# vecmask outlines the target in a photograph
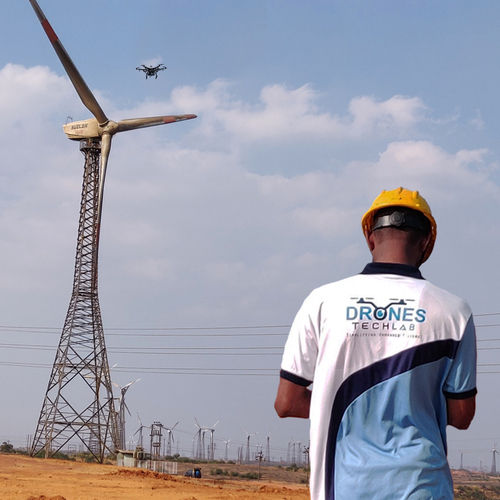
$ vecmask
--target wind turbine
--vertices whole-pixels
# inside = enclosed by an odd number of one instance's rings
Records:
[[[112,138],[116,133],[196,118],[195,114],[171,115],[127,119],[116,122],[109,119],[82,77],[36,1],[29,0],[46,34],[83,104],[94,117],[89,119],[65,124],[63,129],[69,139],[80,141],[80,149],[85,157],[85,162],[72,295],[36,429],[31,450],[31,456],[44,451],[45,457],[52,456],[64,446],[75,440],[80,440],[99,462],[103,462],[105,453],[113,453],[119,448],[120,442],[98,296],[98,255],[105,179]]]
[[[193,437],[197,437],[196,453],[195,458],[202,460],[206,459],[205,458],[205,437],[206,429],[199,424],[198,420],[194,416],[195,424],[198,428],[198,430]]]
[[[143,425],[141,420],[139,414],[137,414],[139,426],[139,428],[135,431],[134,436],[138,434],[139,432],[139,436],[138,447],[143,448],[143,429],[148,427]]]
[[[125,395],[130,386],[137,382],[141,380],[140,378],[126,384],[125,386],[121,387],[117,384],[113,382],[114,386],[119,388],[120,390],[119,406],[118,415],[119,439],[120,449],[125,449],[125,410],[131,415],[130,411],[125,401]]]
[[[172,444],[174,441],[173,431],[178,424],[180,422],[178,421],[171,427],[164,427],[164,428],[168,435],[167,442],[166,456],[172,456]]]
[[[496,455],[499,454],[499,453],[496,448],[496,442],[492,450],[492,457],[491,474],[497,475],[496,462]]]
[[[225,447],[225,451],[224,460],[226,463],[228,460],[228,451],[229,445],[231,441],[232,440],[224,440]]]
[[[207,460],[213,460],[215,447],[214,446],[214,438],[215,426],[219,423],[219,419],[212,427],[201,426],[195,416],[194,420],[199,430],[195,433],[195,437],[197,437],[197,449],[196,458],[204,460],[205,458],[205,434],[210,432],[210,438],[207,455]]]
[[[208,460],[214,460],[214,438],[215,426],[219,423],[219,419],[211,428],[207,428],[207,431],[211,433],[210,434],[209,454]]]
[[[250,463],[250,439],[252,435],[256,435],[256,433],[251,433],[247,432],[245,433],[246,437],[246,450],[245,461],[246,463]]]

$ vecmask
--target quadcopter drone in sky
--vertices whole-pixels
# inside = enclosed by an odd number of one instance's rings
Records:
[[[136,70],[143,71],[147,80],[150,77],[155,77],[155,80],[158,76],[158,72],[167,69],[165,65],[161,64],[160,64],[156,66],[149,66],[142,64],[136,68]]]

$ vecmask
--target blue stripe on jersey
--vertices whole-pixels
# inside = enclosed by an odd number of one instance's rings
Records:
[[[436,341],[414,347],[401,352],[393,356],[379,361],[353,374],[344,381],[338,390],[333,404],[328,433],[325,462],[325,491],[326,499],[334,500],[335,496],[334,482],[336,441],[339,428],[345,411],[354,400],[369,389],[382,382],[419,366],[436,361],[445,357],[454,358],[460,343],[451,339]]]

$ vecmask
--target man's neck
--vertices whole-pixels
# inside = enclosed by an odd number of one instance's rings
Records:
[[[372,262],[377,263],[383,263],[402,264],[419,268],[419,263],[416,256],[410,255],[403,253],[396,253],[398,252],[389,253],[387,252],[378,254],[375,251],[372,255]]]

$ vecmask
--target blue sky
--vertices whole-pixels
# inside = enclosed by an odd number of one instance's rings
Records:
[[[480,372],[496,371],[498,326],[498,297],[498,212],[500,199],[498,69],[500,7],[497,2],[380,2],[216,1],[88,0],[84,7],[72,2],[40,0],[40,5],[106,113],[113,119],[175,113],[197,113],[197,120],[118,135],[113,142],[106,184],[100,262],[100,299],[111,364],[118,363],[113,380],[122,385],[141,376],[126,396],[132,415],[127,426],[127,437],[137,428],[137,411],[145,425],[157,419],[169,426],[179,420],[178,439],[188,455],[195,429],[194,416],[206,426],[220,420],[215,436],[222,454],[222,440],[231,439],[233,457],[246,432],[256,433],[254,445],[270,434],[274,457],[285,453],[289,440],[307,440],[307,422],[279,421],[272,408],[285,332],[302,300],[313,287],[358,272],[369,258],[360,229],[361,216],[381,189],[403,185],[420,190],[430,203],[439,225],[435,252],[421,270],[428,279],[467,299],[477,316]],[[0,172],[1,286],[0,356],[0,377],[13,381],[4,388],[5,409],[0,416],[0,437],[21,446],[34,430],[71,291],[83,156],[60,130],[68,116],[81,120],[90,116],[69,83],[27,0],[8,0],[0,24],[4,42],[0,48],[0,142],[5,158]],[[496,422],[498,374],[479,374],[478,418],[467,432],[450,431],[450,461],[457,467],[463,450],[465,464],[490,466],[492,444],[500,441]],[[137,64],[163,62],[169,68],[152,81],[134,69]],[[131,371],[130,367],[172,367],[170,375]],[[163,347],[186,348],[187,354],[142,354]],[[215,368],[247,370],[237,375],[205,375]],[[224,329],[214,327],[265,326],[270,328]],[[39,362],[49,367],[27,367],[28,362]],[[126,345],[137,354],[123,353]]]

